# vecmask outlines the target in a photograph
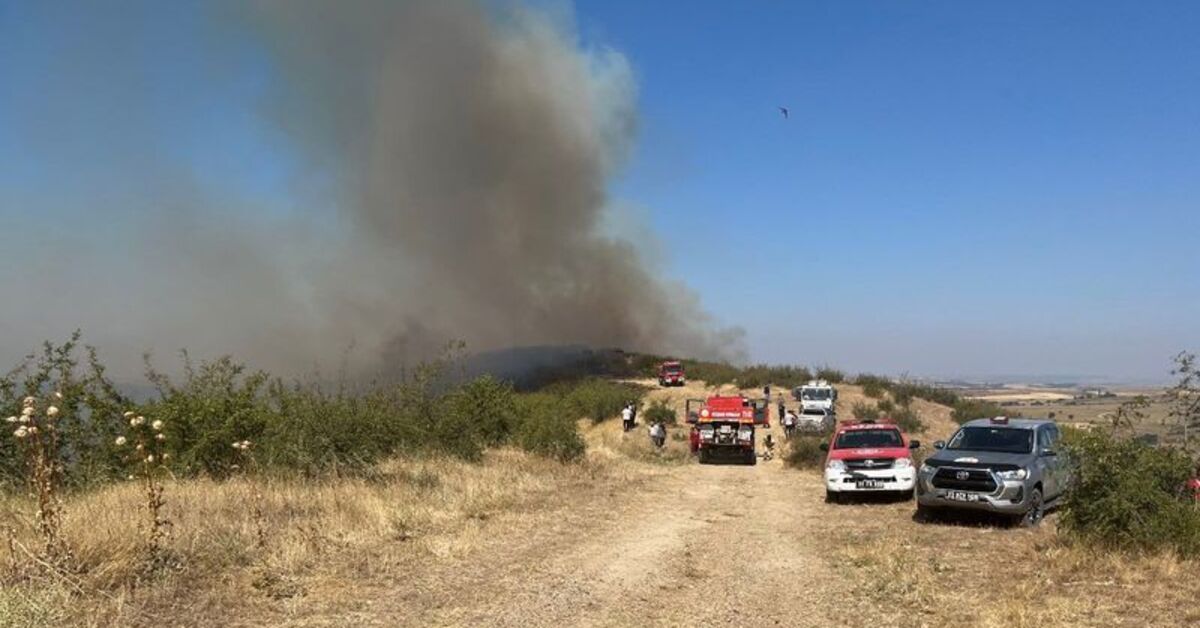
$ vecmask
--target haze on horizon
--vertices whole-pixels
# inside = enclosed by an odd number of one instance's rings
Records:
[[[314,3],[127,3],[117,12],[84,3],[0,3],[0,215],[9,237],[0,257],[0,366],[14,363],[45,339],[61,340],[77,327],[124,373],[136,373],[143,350],[165,359],[182,346],[201,358],[226,353],[272,369],[333,369],[352,343],[373,364],[429,352],[449,336],[470,336],[478,348],[579,342],[755,361],[830,364],[852,371],[955,377],[1042,375],[1162,382],[1175,352],[1200,348],[1200,6],[1183,0],[1145,5],[1112,2],[916,3],[623,3],[363,2],[335,11]],[[426,29],[445,36],[404,45]]]

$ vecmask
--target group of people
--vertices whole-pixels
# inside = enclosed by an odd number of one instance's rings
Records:
[[[654,421],[648,427],[649,434],[651,441],[655,448],[661,449],[665,444],[666,436],[666,429],[664,424],[660,421]],[[637,410],[637,406],[636,402],[630,401],[622,410],[623,428],[625,432],[631,431],[635,426]]]

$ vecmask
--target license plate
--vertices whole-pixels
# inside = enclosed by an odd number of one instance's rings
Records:
[[[946,499],[954,501],[961,501],[965,502],[970,501],[974,501],[974,496],[970,493],[959,491],[948,491],[944,494]]]
[[[882,480],[869,479],[861,480],[856,481],[856,487],[860,489],[876,489],[883,488],[884,484]]]

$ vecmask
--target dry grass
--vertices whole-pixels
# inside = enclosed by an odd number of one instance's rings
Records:
[[[243,478],[222,482],[195,480],[166,483],[166,510],[172,524],[165,546],[167,565],[149,572],[138,526],[145,518],[142,487],[133,481],[68,498],[63,531],[77,561],[73,574],[8,570],[0,600],[0,625],[144,625],[183,622],[189,625],[235,625],[337,599],[364,582],[394,580],[416,561],[465,557],[529,509],[562,505],[565,498],[631,479],[634,469],[617,459],[595,458],[580,464],[561,464],[511,450],[492,452],[478,465],[440,458],[393,461],[378,466],[369,477],[305,481],[264,480],[257,488]],[[15,529],[17,542],[25,546],[35,542],[31,502],[9,497],[0,505],[0,524]],[[251,499],[261,493],[260,511],[267,544],[260,547]]]
[[[1108,626],[1187,626],[1200,620],[1200,609],[1195,605],[1200,585],[1193,576],[1200,564],[1168,554],[1138,555],[1105,552],[1063,542],[1049,525],[1037,531],[1010,530],[986,525],[907,525],[873,526],[865,535],[861,529],[836,540],[839,549],[831,559],[843,568],[848,566],[855,581],[855,593],[879,611],[900,610],[912,619],[911,625],[963,625],[1005,627]]]

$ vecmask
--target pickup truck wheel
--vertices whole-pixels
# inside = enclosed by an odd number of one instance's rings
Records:
[[[825,503],[830,504],[836,504],[840,502],[840,494],[832,491],[827,490],[825,494]]]
[[[698,459],[700,464],[708,464],[710,459],[709,451],[705,449],[700,449],[698,453]]]
[[[1030,498],[1030,507],[1028,511],[1020,517],[1019,523],[1020,527],[1031,528],[1039,525],[1044,516],[1044,506],[1042,494],[1040,489],[1035,488],[1031,493]]]
[[[745,454],[745,461],[747,465],[753,466],[757,464],[758,459],[755,451],[752,449]]]

